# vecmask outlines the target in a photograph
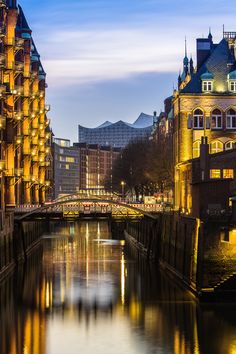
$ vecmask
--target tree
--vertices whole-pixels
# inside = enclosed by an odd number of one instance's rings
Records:
[[[172,189],[173,185],[172,151],[172,144],[163,141],[161,144],[156,142],[139,140],[131,143],[123,150],[113,166],[113,171],[112,188],[114,192],[121,193],[121,181],[125,182],[125,190],[130,192],[132,196],[134,193],[137,199],[139,195],[152,195],[156,192],[160,192],[163,193],[165,189]]]

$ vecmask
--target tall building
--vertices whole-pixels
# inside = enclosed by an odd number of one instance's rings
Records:
[[[70,145],[70,140],[64,139],[54,138],[53,149],[54,173],[54,198],[58,198],[60,196],[68,194],[76,194],[79,190],[79,174],[80,170],[79,157],[79,150],[75,147]]]
[[[95,144],[90,144],[80,143],[78,144],[74,144],[79,150],[80,171],[80,175],[79,184],[80,190],[88,190],[97,192],[106,189],[110,189],[112,185],[112,175],[113,165],[115,161],[120,154],[121,148],[113,148],[109,146],[102,146]]]
[[[192,159],[198,158],[200,154],[200,146],[202,137],[207,137],[211,154],[219,153],[225,150],[232,149],[236,140],[236,36],[236,32],[224,32],[222,40],[217,44],[213,43],[211,32],[207,38],[197,39],[197,59],[196,68],[194,68],[192,57],[189,61],[186,48],[183,64],[183,71],[178,80],[178,90],[174,91],[173,105],[174,125],[174,154],[175,176],[175,207],[183,212],[192,214]],[[204,181],[204,170],[201,177]]]
[[[36,46],[32,37],[32,32],[27,22],[22,9],[15,0],[7,0],[0,3],[0,116],[0,134],[1,138],[0,153],[1,204],[0,209],[7,207],[14,207],[20,204],[38,204],[44,202],[46,190],[49,186],[49,181],[45,180],[46,170],[51,162],[47,158],[50,153],[51,131],[47,114],[49,107],[45,102],[46,76]]]
[[[86,128],[80,125],[79,124],[78,133],[79,143],[96,144],[103,146],[110,146],[114,147],[123,148],[127,145],[133,140],[148,139],[150,135],[152,130],[153,120],[153,116],[141,113],[137,120],[132,124],[121,121],[114,123],[107,121],[98,127],[96,128]]]

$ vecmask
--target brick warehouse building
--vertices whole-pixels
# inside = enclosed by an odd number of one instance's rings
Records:
[[[36,204],[43,203],[46,198],[46,191],[51,181],[46,180],[51,163],[50,157],[51,131],[47,114],[49,107],[45,102],[46,75],[43,68],[38,51],[32,37],[32,32],[27,22],[22,9],[15,1],[2,1],[0,9],[1,18],[0,37],[0,90],[1,94],[0,101],[0,123],[1,145],[0,153],[1,197],[1,209],[4,209],[4,204],[8,207],[14,207],[20,204]]]
[[[120,154],[121,149],[117,148],[113,148],[109,146],[102,146],[94,144],[77,143],[73,145],[79,149],[79,159],[80,163],[79,170],[80,168],[79,180],[79,184],[80,190],[92,190],[96,191],[100,190],[104,190],[106,182],[112,186],[112,173],[113,165],[115,161]]]
[[[192,194],[192,165],[191,160],[200,156],[200,146],[202,137],[207,137],[211,154],[225,151],[233,148],[236,137],[236,57],[235,49],[236,32],[223,32],[223,38],[219,44],[214,44],[210,32],[208,38],[197,39],[197,65],[195,69],[191,58],[189,62],[186,52],[183,64],[183,72],[178,81],[178,90],[174,91],[173,105],[174,127],[174,132],[173,136],[174,142],[175,189],[175,208],[185,213],[192,214],[193,207]]]

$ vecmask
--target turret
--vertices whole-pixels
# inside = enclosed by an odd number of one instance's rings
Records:
[[[192,75],[194,72],[193,60],[191,56],[190,61],[190,74]]]

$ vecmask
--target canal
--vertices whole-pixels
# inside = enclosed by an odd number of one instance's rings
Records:
[[[157,270],[156,266],[132,259],[122,240],[115,240],[109,232],[108,222],[103,221],[81,221],[76,223],[52,224],[50,233],[45,233],[41,245],[28,262],[0,285],[0,354],[7,354],[127,354],[201,354],[236,354],[236,308],[232,305],[217,304],[199,305],[189,293],[181,288],[163,272]]]

